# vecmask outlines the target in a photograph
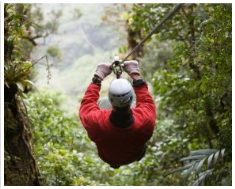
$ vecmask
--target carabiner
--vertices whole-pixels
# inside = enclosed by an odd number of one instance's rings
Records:
[[[117,79],[119,79],[123,71],[123,67],[121,65],[121,61],[119,60],[119,56],[114,56],[114,61],[111,66],[111,68],[114,74],[116,75]]]

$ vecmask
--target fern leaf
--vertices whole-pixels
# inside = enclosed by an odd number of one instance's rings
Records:
[[[208,159],[207,162],[207,169],[209,169],[212,162],[212,160],[214,156],[214,154],[211,154]]]

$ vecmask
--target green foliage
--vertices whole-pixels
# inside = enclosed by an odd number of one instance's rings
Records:
[[[34,39],[42,37],[40,34],[35,37],[31,37],[32,28],[36,25],[31,19],[31,14],[29,13],[32,8],[30,4],[10,4],[6,3],[4,6],[4,67],[4,83],[8,88],[12,85],[17,85],[18,89],[22,92],[27,87],[29,90],[34,84],[32,81],[32,67],[42,59],[46,57],[46,61],[48,57],[44,56],[35,62],[29,61],[30,52],[32,51],[32,46],[28,45],[27,41],[29,41],[36,45]],[[40,16],[39,21],[41,18],[39,9],[36,14]],[[54,13],[55,16],[59,17],[59,14]],[[49,33],[46,34],[49,35]],[[47,63],[48,66],[48,60]]]
[[[173,172],[177,172],[182,171],[183,182],[186,183],[191,183],[190,185],[196,186],[201,185],[230,185],[232,172],[231,171],[231,165],[225,164],[225,149],[221,150],[211,149],[199,149],[201,150],[192,151],[190,152],[190,156],[182,158],[181,161],[185,162],[185,163],[184,167],[179,168],[173,171]]]
[[[33,82],[29,80],[30,70],[31,72],[32,63],[26,60],[23,53],[22,48],[22,39],[25,34],[26,27],[29,23],[25,19],[27,18],[26,13],[28,9],[28,6],[24,4],[4,4],[4,47],[5,51],[4,54],[4,83],[8,88],[11,85],[17,85],[19,89],[23,91],[26,85],[32,88]]]
[[[42,176],[45,180],[45,185],[72,185],[74,177],[81,175],[79,166],[84,164],[82,162],[83,156],[81,152],[78,152],[74,149],[78,149],[80,151],[85,151],[90,148],[89,141],[84,132],[78,129],[78,121],[75,119],[69,118],[66,113],[58,109],[60,104],[62,101],[59,94],[49,95],[43,90],[40,95],[36,94],[37,95],[32,96],[26,100],[29,116],[33,124],[33,139],[34,149],[37,156],[40,169]]]
[[[30,68],[32,67],[32,63],[28,61],[14,61],[10,63],[12,64],[5,64],[4,67],[4,82],[7,87],[11,86],[9,85],[17,84],[18,88],[23,91],[24,91],[24,87],[28,85],[28,86],[32,87],[33,85],[32,81],[28,80],[28,76],[30,75]]]
[[[226,149],[228,161],[231,162],[232,144],[232,102],[232,56],[231,52],[232,48],[232,4],[185,4],[177,14],[170,20],[166,22],[155,36],[145,46],[145,54],[141,61],[141,68],[146,79],[152,78],[155,93],[159,99],[158,118],[159,122],[165,119],[173,120],[172,125],[178,125],[177,129],[172,131],[179,133],[181,138],[187,140],[186,144],[181,140],[177,144],[183,148],[175,150],[170,145],[163,150],[168,151],[171,156],[175,157],[179,157],[189,151],[197,149],[209,148]],[[141,28],[146,36],[171,8],[174,4],[139,4],[133,6],[133,11],[130,15],[131,22],[129,27],[137,31]],[[178,167],[177,162],[170,159],[171,166]],[[221,185],[221,180],[214,180],[214,185]],[[162,51],[163,47],[167,43],[167,50]],[[222,164],[220,164],[218,169],[223,170]],[[212,172],[205,172],[204,176],[211,173]],[[159,53],[165,57],[159,57]]]
[[[59,20],[63,14],[62,10],[56,10],[58,11],[53,10],[46,15],[46,19],[42,12],[41,8],[41,4],[30,4],[31,6],[31,10],[29,14],[30,18],[32,18],[34,22],[31,29],[32,31],[32,38],[35,39],[40,38],[44,38],[50,35],[51,34],[57,33],[58,29],[60,23]]]
[[[174,54],[165,58],[165,64],[161,65],[162,60],[158,57],[155,59],[159,66],[153,77],[153,81],[156,93],[164,98],[160,103],[160,107],[167,107],[167,111],[172,114],[180,125],[186,125],[189,133],[202,133],[202,139],[207,139],[210,145],[218,145],[212,139],[216,137],[222,137],[222,131],[224,127],[221,125],[221,121],[225,124],[228,130],[231,128],[231,62],[231,4],[186,4],[174,18],[166,23],[157,36],[158,42],[155,42],[155,48],[161,47],[161,40],[168,40]],[[173,6],[170,4],[145,4],[133,7],[136,13],[133,13],[133,27],[144,27],[147,32],[151,29],[152,22],[143,22],[148,18],[155,23],[159,22],[164,14]],[[231,141],[226,144],[231,149]],[[152,68],[145,70],[152,72]],[[141,12],[145,15],[139,16]],[[218,30],[215,28],[224,28]],[[148,53],[152,51],[147,49]],[[150,18],[158,18],[153,20]]]
[[[73,19],[76,20],[80,19],[80,18],[82,15],[81,10],[77,8],[74,8],[73,13]]]
[[[55,46],[50,46],[49,48],[48,46],[47,53],[47,54],[51,56],[52,58],[58,60],[56,61],[61,61],[62,59],[62,55],[59,49]]]

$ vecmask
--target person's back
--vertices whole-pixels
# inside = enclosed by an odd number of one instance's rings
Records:
[[[101,159],[109,164],[113,167],[118,167],[122,165],[128,164],[140,159],[143,157],[146,149],[146,143],[151,137],[154,129],[156,117],[156,111],[154,102],[148,91],[146,83],[140,79],[137,62],[127,62],[125,71],[130,75],[133,80],[133,85],[136,96],[136,108],[130,108],[133,98],[133,89],[127,80],[121,79],[114,80],[111,85],[109,91],[109,100],[113,107],[112,110],[104,110],[99,108],[97,102],[99,98],[100,84],[102,79],[109,74],[108,65],[104,66],[105,64],[98,66],[96,73],[99,77],[93,78],[93,83],[89,86],[81,103],[79,115],[83,125],[87,131],[89,138],[96,143],[99,155]]]

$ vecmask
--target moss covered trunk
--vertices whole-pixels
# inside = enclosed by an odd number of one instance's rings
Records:
[[[39,173],[34,156],[33,155],[33,150],[31,146],[31,139],[30,124],[25,107],[21,98],[17,93],[17,86],[13,85],[9,87],[11,88],[5,87],[4,92],[4,145],[4,184],[9,186],[24,185],[40,185],[39,178]]]
[[[33,153],[33,150],[31,144],[31,139],[30,122],[27,115],[27,111],[23,103],[22,94],[16,84],[19,81],[23,79],[19,76],[26,74],[24,73],[17,72],[22,64],[19,63],[25,59],[21,56],[23,50],[19,44],[20,41],[23,35],[23,26],[28,9],[24,4],[11,4],[5,3],[4,6],[4,184],[8,186],[15,186],[19,185],[23,186],[40,185],[39,178],[39,173]]]

